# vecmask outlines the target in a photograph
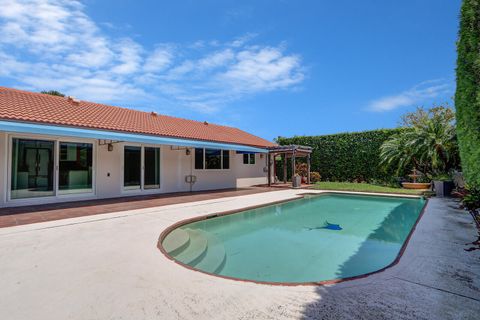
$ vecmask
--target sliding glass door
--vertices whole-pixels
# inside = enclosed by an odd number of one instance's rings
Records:
[[[152,147],[128,146],[124,146],[124,190],[131,190],[156,189],[160,188],[160,148]]]
[[[54,142],[52,141],[21,139],[14,138],[12,141],[12,160],[11,183],[11,199],[29,198],[33,197],[54,196]]]
[[[144,147],[144,164],[145,162],[144,169],[145,167],[144,174],[144,189],[156,189],[160,188],[160,149],[152,147]]]
[[[124,151],[124,188],[127,190],[131,190],[140,189],[141,183],[141,147],[129,146],[125,146]]]
[[[43,197],[77,193],[93,193],[93,144],[89,143],[53,141],[36,139],[16,138],[12,138],[11,153],[10,200],[18,199]],[[58,166],[54,165],[58,162]]]
[[[93,144],[88,143],[59,142],[59,193],[61,194],[84,193],[93,191],[92,182],[93,160]]]

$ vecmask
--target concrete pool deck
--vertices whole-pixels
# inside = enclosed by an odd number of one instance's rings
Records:
[[[218,278],[184,268],[165,257],[156,247],[159,235],[165,228],[181,220],[207,214],[232,210],[294,198],[301,193],[318,191],[307,190],[283,190],[262,193],[102,214],[5,228],[0,228],[0,319],[260,319],[477,319],[480,312],[480,250],[466,251],[479,236],[471,216],[466,212],[456,209],[457,204],[451,200],[434,198],[430,200],[399,263],[384,271],[365,278],[326,286],[302,286],[288,287],[263,285]]]

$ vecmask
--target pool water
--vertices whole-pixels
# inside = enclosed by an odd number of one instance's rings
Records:
[[[307,196],[301,199],[224,216],[212,218],[184,225],[174,230],[166,236],[162,243],[163,247],[171,257],[194,268],[210,273],[241,279],[268,282],[298,283],[303,282],[316,282],[357,276],[379,270],[391,264],[396,258],[426,202],[420,198],[409,198],[342,194],[326,194],[317,196]]]

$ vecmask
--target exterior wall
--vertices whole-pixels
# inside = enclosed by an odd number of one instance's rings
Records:
[[[154,147],[160,147],[160,189],[134,190],[125,191],[123,187],[123,150],[125,145],[132,145],[141,146],[141,144],[129,143],[113,143],[113,151],[108,151],[107,145],[99,145],[97,140],[89,139],[67,139],[71,141],[87,142],[94,144],[93,167],[93,177],[94,193],[81,194],[13,200],[8,201],[8,167],[9,157],[8,142],[12,136],[0,131],[0,207],[69,201],[139,195],[208,190],[244,187],[267,183],[267,175],[264,171],[266,164],[266,157],[256,153],[255,165],[243,165],[243,155],[230,150],[230,169],[224,170],[194,170],[194,148],[188,155],[185,148],[179,148],[163,145]],[[26,138],[37,139],[51,139],[66,140],[58,137],[32,135],[22,136]],[[187,175],[196,175],[196,182],[192,186],[184,180]]]
[[[193,159],[193,148],[189,156],[184,148],[176,150],[169,146],[162,146],[161,153],[161,179],[160,183],[162,192],[166,193],[177,192],[185,192],[190,191],[190,185],[185,182],[185,176],[191,174],[192,163]]]
[[[121,168],[121,161],[123,154],[123,144],[113,144],[113,151],[108,151],[107,145],[103,145],[101,146],[97,144],[95,177],[96,183],[96,195],[100,198],[116,197],[122,194],[123,178]]]
[[[265,155],[255,154],[255,164],[251,165],[247,164],[243,164],[243,154],[236,154],[234,160],[236,168],[235,174],[236,180],[236,187],[238,188],[247,187],[255,185],[268,184],[267,174],[264,170],[267,166],[267,160]]]

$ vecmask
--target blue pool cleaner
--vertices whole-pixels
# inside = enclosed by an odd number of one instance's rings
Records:
[[[326,220],[324,226],[312,228],[307,227],[307,229],[312,230],[324,229],[333,230],[342,230],[343,228],[338,224],[332,224],[327,221]]]

